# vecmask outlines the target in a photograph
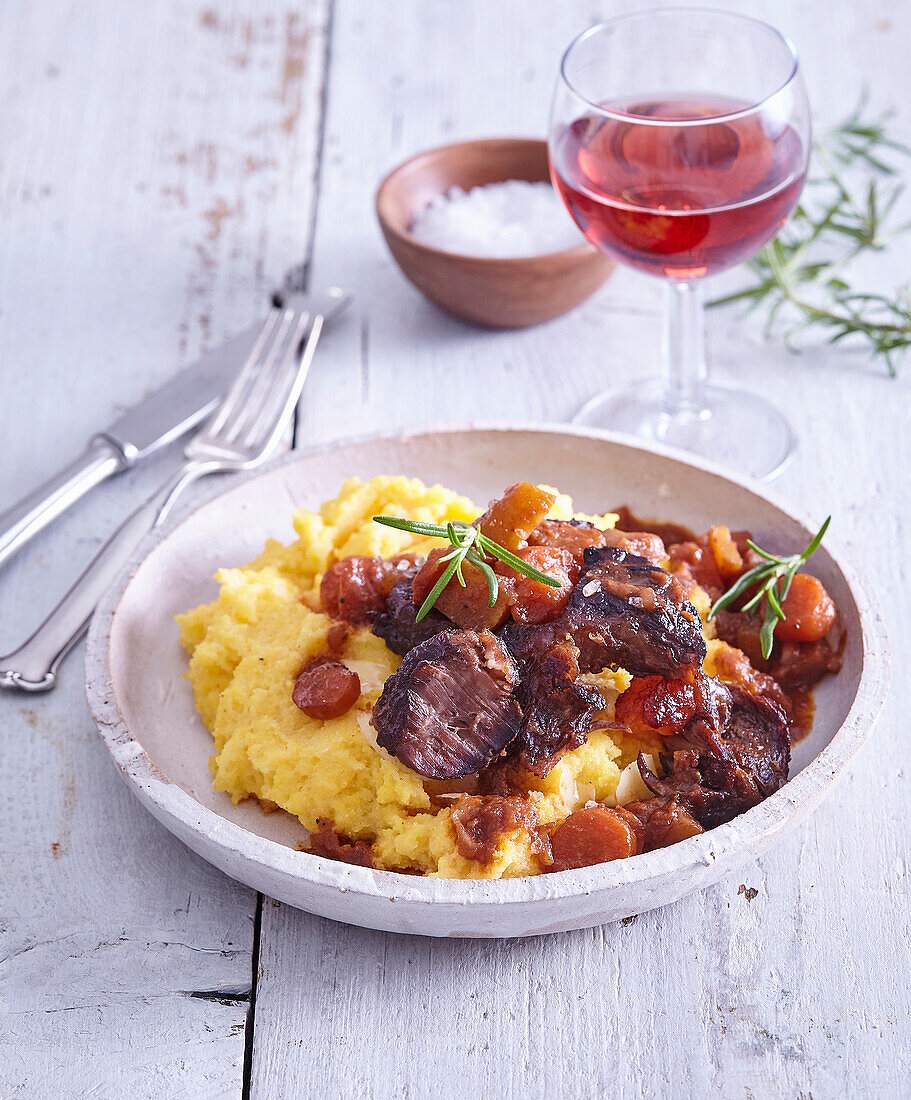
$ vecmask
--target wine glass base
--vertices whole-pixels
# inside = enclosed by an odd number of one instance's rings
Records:
[[[796,452],[796,439],[788,421],[774,405],[755,393],[721,383],[712,383],[705,386],[706,409],[700,414],[670,416],[665,409],[663,380],[651,379],[622,388],[606,391],[589,400],[573,418],[573,423],[624,433],[686,451],[761,480],[772,480],[783,472]]]

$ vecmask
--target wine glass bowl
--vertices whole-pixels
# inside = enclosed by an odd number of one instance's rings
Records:
[[[743,16],[700,9],[668,9],[623,16],[588,29],[571,44],[563,58],[551,114],[549,149],[552,180],[585,238],[621,264],[668,281],[667,362],[663,385],[638,383],[633,389],[598,395],[576,417],[583,423],[629,431],[730,463],[761,477],[782,468],[793,448],[793,435],[780,413],[754,395],[707,383],[702,343],[702,279],[750,258],[775,235],[796,207],[806,176],[810,145],[809,111],[793,44],[770,26]]]

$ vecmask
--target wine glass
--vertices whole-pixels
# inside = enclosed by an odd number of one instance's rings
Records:
[[[749,258],[773,237],[794,210],[805,180],[811,140],[809,109],[794,45],[766,23],[735,14],[701,9],[665,9],[621,16],[588,29],[572,42],[563,56],[551,111],[549,150],[552,180],[576,223],[590,241],[624,265],[664,278],[666,287],[665,377],[601,393],[580,409],[575,422],[630,433],[724,462],[758,478],[779,474],[793,453],[794,436],[784,415],[761,395],[707,379],[703,330],[703,279]]]

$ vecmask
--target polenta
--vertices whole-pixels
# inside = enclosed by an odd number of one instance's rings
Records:
[[[356,705],[339,717],[321,720],[306,716],[292,701],[292,686],[300,668],[327,649],[332,621],[320,608],[320,583],[328,567],[351,554],[390,558],[405,552],[424,556],[440,542],[377,525],[371,518],[379,513],[436,524],[477,519],[481,511],[473,502],[443,487],[400,476],[380,476],[366,482],[347,480],[338,497],[314,512],[298,511],[293,519],[297,539],[287,546],[272,540],[251,564],[218,571],[219,598],[178,617],[182,642],[190,657],[188,674],[199,712],[213,736],[215,749],[210,761],[215,787],[238,802],[251,796],[293,814],[310,833],[324,820],[348,840],[369,845],[375,867],[452,878],[494,878],[538,874],[542,869],[528,831],[518,827],[501,835],[492,854],[483,861],[464,857],[455,841],[452,818],[454,796],[414,772],[378,746],[369,716],[384,684],[402,662],[366,625],[349,630],[343,662],[360,677],[361,693]],[[591,801],[613,805],[619,786],[630,798],[645,792],[634,763],[639,752],[657,753],[658,740],[610,727],[614,701],[631,680],[624,671],[607,671],[583,677],[602,692],[606,705],[583,745],[565,753],[543,779],[528,773],[526,787],[541,826],[554,826]],[[574,516],[571,498],[558,493],[549,518],[567,520]],[[613,526],[614,515],[580,517],[605,530]]]

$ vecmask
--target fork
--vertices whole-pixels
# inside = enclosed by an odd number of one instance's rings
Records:
[[[345,307],[350,299],[344,292],[333,288],[318,296],[291,295],[270,313],[251,352],[219,408],[185,446],[183,464],[160,489],[124,521],[45,620],[22,646],[0,659],[0,687],[38,693],[55,687],[59,665],[87,629],[98,600],[115,578],[142,537],[165,521],[180,495],[195,481],[212,473],[252,470],[270,458],[279,446],[303,388],[324,320]]]

